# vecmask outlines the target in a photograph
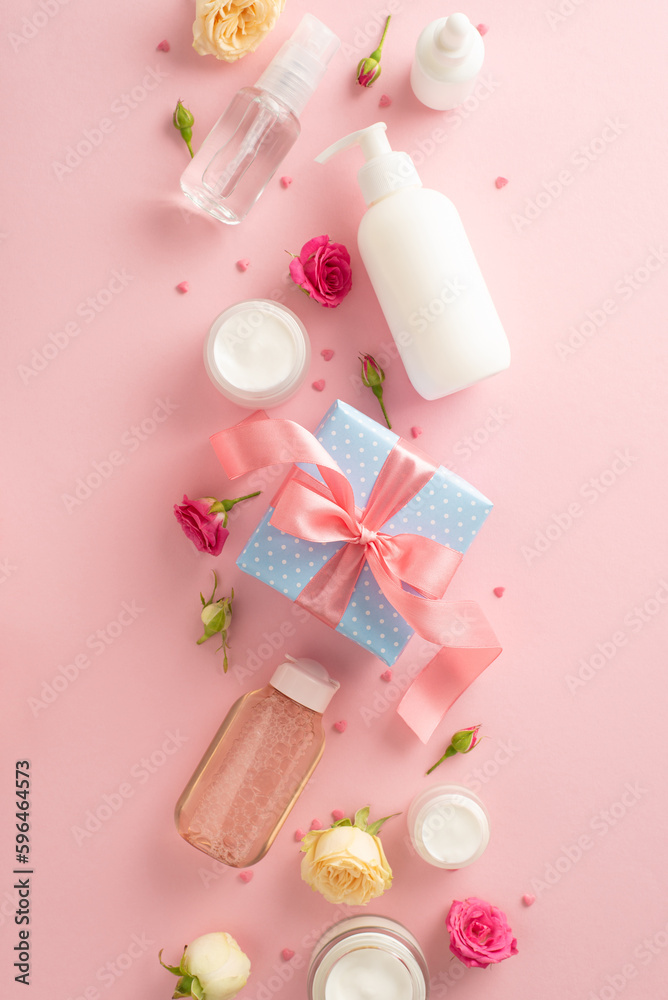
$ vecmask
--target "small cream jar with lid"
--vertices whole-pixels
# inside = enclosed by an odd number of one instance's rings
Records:
[[[481,800],[467,788],[454,785],[436,785],[420,793],[412,802],[408,811],[408,828],[412,843],[420,857],[436,867],[451,869],[462,868],[476,861],[483,853],[489,843],[490,833],[489,816]]]
[[[238,303],[225,310],[213,323],[205,343],[204,354],[205,367],[212,382],[226,397],[242,406],[254,409],[273,406],[287,399],[295,393],[306,377],[310,361],[310,342],[304,325],[291,310],[274,301],[258,299]]]
[[[307,990],[308,1000],[427,1000],[429,993],[429,973],[422,950],[413,935],[397,922],[385,917],[364,915],[349,918],[336,923],[320,938],[313,952],[308,973]]]

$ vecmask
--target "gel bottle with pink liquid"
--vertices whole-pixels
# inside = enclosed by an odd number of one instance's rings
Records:
[[[191,844],[224,864],[239,868],[255,864],[266,854],[323,753],[325,740],[322,715],[339,685],[318,662],[307,659],[296,659],[286,656],[286,660],[278,666],[267,687],[245,694],[233,705],[177,803],[174,817],[180,835]]]

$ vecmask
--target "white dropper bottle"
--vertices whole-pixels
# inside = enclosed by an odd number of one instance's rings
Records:
[[[417,41],[410,79],[414,94],[425,106],[437,110],[450,110],[460,105],[472,91],[484,60],[484,43],[479,31],[463,13],[454,13],[446,17],[433,21],[423,30]]]
[[[386,135],[386,123],[379,122],[339,140],[315,158],[319,163],[354,145],[360,145],[366,161],[358,171],[358,181],[368,208],[360,223],[357,237],[360,254],[411,382],[420,395],[431,400],[453,393],[507,368],[510,362],[509,344],[458,213],[451,201],[441,192],[424,188],[409,154],[392,150]]]

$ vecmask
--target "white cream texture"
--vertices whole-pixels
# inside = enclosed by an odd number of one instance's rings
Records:
[[[281,316],[262,309],[256,309],[249,313],[233,315],[228,318],[217,332],[213,348],[213,357],[215,365],[226,380],[237,389],[251,392],[266,391],[279,386],[292,374],[297,360],[297,348],[294,335]]]
[[[459,796],[445,796],[434,803],[423,818],[420,833],[425,848],[437,861],[447,864],[460,864],[470,859],[480,848],[487,825],[484,814],[477,804],[466,800]]]
[[[365,947],[347,953],[334,965],[327,978],[325,989],[325,1000],[410,1000],[413,996],[411,976],[405,965],[397,958],[378,948],[372,947]]]

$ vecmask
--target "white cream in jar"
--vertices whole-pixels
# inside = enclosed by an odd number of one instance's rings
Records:
[[[437,785],[427,789],[414,799],[408,811],[408,827],[412,842],[418,854],[425,860],[437,867],[455,869],[467,866],[479,858],[487,847],[490,835],[489,817],[483,804],[477,796],[466,788],[453,785]]]
[[[306,375],[310,361],[310,342],[303,324],[292,311],[274,301],[257,299],[239,303],[225,310],[213,323],[205,343],[204,356],[206,370],[215,386],[228,398],[242,406],[253,408],[273,406],[289,398],[301,385]]]

